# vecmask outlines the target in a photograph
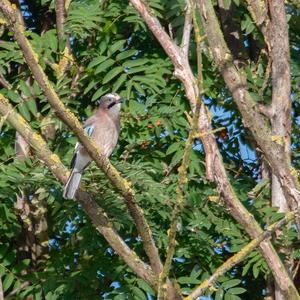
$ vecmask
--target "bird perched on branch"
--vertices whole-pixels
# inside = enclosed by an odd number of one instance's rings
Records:
[[[115,93],[110,93],[101,97],[99,107],[96,113],[85,121],[84,127],[88,135],[92,137],[103,152],[106,157],[110,156],[116,145],[118,140],[120,129],[120,121],[121,97]],[[83,172],[91,161],[91,159],[84,147],[78,142],[75,147],[75,153],[71,162],[71,168],[72,170],[68,180],[64,188],[63,197],[67,199],[74,199],[77,190],[78,190]]]

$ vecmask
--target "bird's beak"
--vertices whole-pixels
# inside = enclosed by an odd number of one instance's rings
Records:
[[[123,103],[123,98],[119,98],[116,102],[117,103]]]

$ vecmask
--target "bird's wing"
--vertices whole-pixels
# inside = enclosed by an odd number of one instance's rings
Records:
[[[84,125],[84,130],[86,131],[89,136],[91,136],[94,130],[94,125],[86,125],[85,127]],[[79,149],[81,146],[81,145],[78,141],[75,145],[74,151],[75,153],[76,155],[76,153]]]
[[[71,161],[70,166],[71,169],[80,167],[79,166],[83,169],[88,165],[88,161],[90,160],[89,156],[85,157],[82,156],[79,151],[83,148],[81,144],[78,141],[75,146],[74,153],[74,154]],[[85,127],[84,125],[84,128],[88,135],[91,136],[94,130],[94,125],[92,124],[87,125],[87,123]],[[78,164],[78,159],[81,159],[83,163],[84,162],[86,161],[86,166],[81,166],[82,164]]]

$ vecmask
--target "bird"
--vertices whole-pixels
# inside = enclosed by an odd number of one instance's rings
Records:
[[[120,114],[122,99],[117,93],[108,93],[100,98],[98,109],[95,114],[87,119],[84,124],[84,128],[89,136],[93,138],[95,142],[100,148],[106,157],[110,156],[117,144],[120,131]],[[91,162],[91,158],[84,147],[78,141],[74,151],[74,155],[71,161],[71,173],[64,187],[63,196],[66,199],[74,199],[80,184],[81,178],[84,171]]]

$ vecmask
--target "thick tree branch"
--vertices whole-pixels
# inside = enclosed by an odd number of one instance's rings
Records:
[[[212,179],[217,183],[218,189],[225,201],[227,207],[232,215],[242,226],[253,239],[263,232],[259,225],[254,218],[245,208],[241,203],[238,198],[230,183],[226,173],[221,155],[218,148],[213,134],[205,134],[211,131],[210,119],[207,113],[206,107],[202,104],[200,109],[199,126],[200,133],[206,156],[206,169],[209,165],[211,169]],[[188,60],[184,58],[180,48],[177,47],[164,30],[155,16],[151,15],[150,11],[143,1],[137,0],[130,0],[130,2],[140,14],[173,63],[175,70],[175,74],[185,87],[186,95],[190,102],[192,109],[199,100],[199,89],[195,78],[190,68]],[[289,293],[290,288],[294,296],[298,294],[273,246],[269,241],[265,241],[260,244],[260,250],[280,287],[285,293]]]
[[[234,99],[242,115],[245,126],[250,130],[259,146],[264,153],[275,174],[279,180],[284,190],[285,195],[289,202],[290,209],[296,209],[300,203],[299,184],[296,176],[292,172],[288,157],[280,140],[272,141],[272,131],[266,126],[265,122],[256,106],[254,101],[248,91],[245,76],[235,67],[229,50],[225,42],[212,5],[210,1],[198,0],[199,8],[202,15],[209,43],[214,59],[220,70],[229,89],[232,93]]]
[[[266,29],[267,41],[268,39],[270,50],[270,58],[272,62],[272,94],[271,115],[272,135],[281,137],[284,144],[284,150],[290,163],[291,150],[290,152],[291,142],[290,138],[291,134],[291,101],[290,97],[291,89],[290,71],[289,58],[290,60],[289,51],[288,29],[284,1],[269,1],[269,10],[271,19]],[[278,206],[282,211],[286,211],[287,207],[287,203],[277,178],[277,176],[273,176],[272,185],[272,201],[274,206]]]
[[[283,143],[284,150],[290,164],[291,158],[291,102],[290,95],[291,91],[289,43],[287,18],[286,18],[284,1],[273,1],[269,0],[267,5],[269,13],[270,20],[264,28],[265,30],[265,38],[268,45],[269,59],[271,63],[272,85],[272,91],[271,114],[270,118],[271,122],[273,136],[277,136],[280,137]],[[274,171],[272,174],[272,206],[279,207],[279,211],[284,212],[288,211],[289,206],[282,187]],[[284,299],[281,292],[278,288],[277,284],[275,284],[275,299],[277,300]],[[293,270],[293,259],[285,259],[285,264],[289,270]],[[279,251],[284,252],[286,255],[291,254],[291,247],[280,247]],[[296,218],[299,229],[300,227],[300,217]],[[280,230],[275,233],[280,235]]]
[[[97,229],[104,237],[117,254],[118,254],[135,273],[153,287],[157,288],[157,277],[148,265],[141,261],[135,252],[131,250],[117,233],[116,233],[104,211],[100,208],[87,192],[80,190],[77,194],[77,199]],[[59,181],[64,184],[67,180],[69,172],[67,168],[62,164],[58,156],[50,151],[47,145],[40,135],[34,132],[22,116],[15,112],[13,108],[2,94],[0,94],[0,114],[4,116],[7,115],[7,120],[11,126],[15,128],[31,146],[35,151],[38,158],[41,159]]]
[[[230,258],[219,267],[216,270],[212,276],[202,282],[189,296],[184,298],[184,300],[189,300],[196,299],[204,293],[206,289],[213,285],[217,280],[220,277],[235,266],[246,258],[262,241],[267,239],[271,237],[273,233],[291,221],[295,219],[300,212],[299,207],[297,210],[287,213],[284,218],[277,222],[271,225],[262,233],[260,235],[245,246],[237,253]]]
[[[14,34],[14,36],[21,49],[25,59],[35,78],[49,102],[59,118],[72,129],[91,157],[103,171],[113,184],[120,192],[123,196],[128,209],[136,225],[138,232],[142,239],[145,251],[150,261],[152,267],[155,273],[159,274],[162,266],[152,235],[151,230],[145,218],[142,210],[137,203],[134,197],[134,192],[131,187],[131,183],[124,179],[116,169],[104,155],[97,145],[86,133],[78,120],[72,112],[64,106],[38,62],[38,57],[28,40],[24,34],[25,30],[19,21],[20,14],[18,10],[12,7],[9,1],[5,0],[0,0],[0,8],[6,17]]]

